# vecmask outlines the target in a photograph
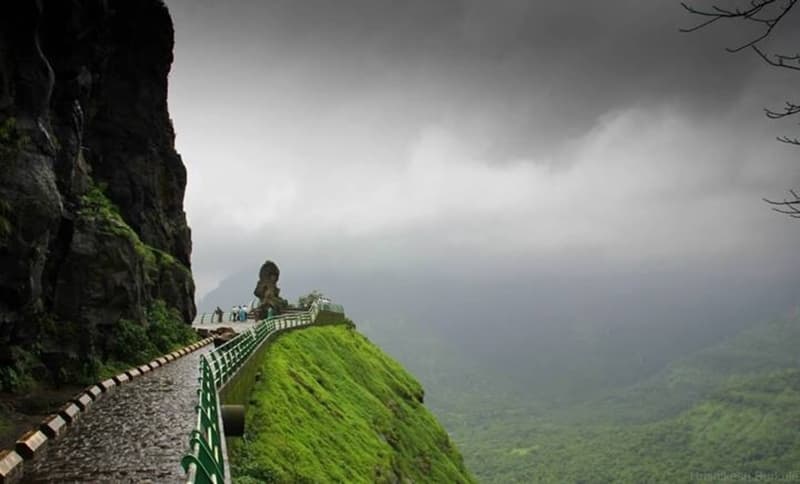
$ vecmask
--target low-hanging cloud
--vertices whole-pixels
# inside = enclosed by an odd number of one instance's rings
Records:
[[[198,240],[241,238],[258,247],[262,240],[303,249],[307,240],[325,240],[328,248],[345,251],[336,257],[358,258],[385,240],[400,238],[414,251],[402,257],[427,259],[468,258],[472,253],[491,254],[496,260],[511,254],[531,257],[572,250],[592,250],[604,257],[633,262],[650,257],[693,258],[726,255],[746,256],[756,246],[763,250],[783,245],[787,221],[771,215],[759,197],[779,191],[784,175],[792,172],[791,158],[779,156],[780,145],[732,140],[729,125],[738,123],[733,112],[728,123],[695,121],[668,107],[655,110],[632,109],[608,114],[591,130],[550,159],[494,162],[469,151],[457,136],[438,126],[424,126],[405,150],[406,157],[394,163],[368,163],[354,150],[334,163],[327,159],[294,161],[272,165],[247,156],[209,168],[211,181],[220,179],[230,170],[244,174],[228,186],[203,185],[188,195],[189,213],[203,213],[202,220],[192,220]],[[399,259],[388,255],[382,263],[392,267]]]

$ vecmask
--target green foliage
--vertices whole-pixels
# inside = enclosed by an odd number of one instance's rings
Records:
[[[155,348],[149,338],[146,326],[138,322],[125,319],[120,319],[113,325],[111,333],[112,342],[109,346],[109,351],[113,358],[121,362],[127,362],[134,363],[145,361],[151,356],[155,354]]]
[[[105,231],[131,239],[137,247],[143,244],[133,229],[125,222],[120,214],[119,210],[107,197],[104,192],[105,186],[103,185],[92,184],[88,192],[81,197],[81,207],[78,213],[82,216],[97,220],[99,224]],[[142,255],[144,255],[144,249],[142,246]]]
[[[106,363],[98,366],[95,374],[100,377],[115,373],[131,366],[139,365],[161,355],[190,344],[197,340],[197,336],[194,330],[182,321],[179,313],[174,308],[168,307],[163,300],[158,300],[147,310],[147,320],[145,324],[120,318],[112,328],[112,342],[109,346],[109,356]]]
[[[18,136],[16,125],[16,118],[12,117],[7,117],[0,125],[0,143],[6,147],[15,142]]]
[[[306,309],[310,308],[312,304],[316,301],[325,297],[321,292],[315,289],[308,294],[300,297],[299,296],[297,306],[301,309]]]
[[[8,117],[0,123],[0,155],[6,155],[24,149],[30,142],[30,138],[20,133],[17,124],[17,119],[14,117]]]
[[[482,402],[477,398],[470,398],[467,386],[461,396],[461,404],[438,403],[443,421],[461,448],[468,466],[483,483],[538,482],[692,482],[717,474],[724,483],[738,475],[750,480],[771,481],[766,476],[800,476],[800,437],[796,430],[800,417],[800,359],[796,356],[800,341],[800,320],[783,320],[757,325],[722,343],[709,347],[672,363],[659,373],[639,383],[584,402],[559,408],[539,406],[497,394],[492,405],[471,407],[463,402]]]
[[[493,445],[483,445],[480,451],[471,448],[468,459],[481,466],[478,475],[482,482],[692,482],[709,473],[741,473],[752,476],[763,474],[787,475],[800,471],[800,441],[794,424],[800,420],[800,370],[786,370],[772,374],[741,379],[726,386],[707,399],[675,417],[647,424],[621,425],[608,424],[574,425],[518,421],[516,432],[506,435],[507,440],[495,440]]]
[[[0,391],[7,392],[23,392],[31,389],[37,384],[32,376],[32,368],[39,363],[38,359],[35,354],[30,351],[16,346],[8,348],[13,364],[0,366]]]
[[[164,354],[197,341],[197,334],[190,326],[184,324],[178,311],[174,308],[168,307],[163,300],[156,300],[154,304],[149,308],[147,315],[149,324],[148,331],[149,339],[159,354]]]
[[[16,136],[16,118],[12,117],[7,117],[0,125],[0,143],[7,144],[13,140]]]
[[[621,423],[642,423],[667,418],[678,414],[712,393],[733,378],[763,374],[800,366],[796,349],[800,341],[800,320],[786,319],[766,322],[744,330],[726,341],[706,348],[671,363],[665,369],[649,378],[626,388],[613,390],[610,394],[570,408],[564,418],[574,418],[579,415],[582,420],[609,420]]]
[[[174,269],[189,273],[189,269],[185,267],[170,254],[150,246],[141,241],[138,235],[124,220],[118,208],[108,199],[104,192],[105,188],[103,184],[95,185],[93,184],[90,189],[81,199],[81,208],[79,212],[81,216],[95,220],[102,231],[128,239],[142,260],[149,276],[155,278],[162,269]]]
[[[88,385],[121,372],[131,367],[140,365],[156,357],[197,341],[197,335],[191,327],[184,324],[178,312],[161,300],[157,300],[148,308],[146,321],[141,322],[122,319],[103,329],[105,337],[103,350],[95,349],[97,334],[87,334],[87,327],[68,321],[57,321],[50,315],[43,315],[30,321],[37,326],[38,340],[27,348],[9,347],[10,357],[14,364],[0,367],[0,391],[23,392],[30,389],[49,378],[57,386],[64,384]]]
[[[263,378],[254,386],[247,415],[246,436],[242,439],[229,439],[229,449],[237,482],[435,482],[473,482],[472,478],[465,469],[460,455],[444,430],[422,404],[423,390],[417,381],[397,363],[349,326],[325,326],[309,328],[281,335],[266,351],[262,367]]]

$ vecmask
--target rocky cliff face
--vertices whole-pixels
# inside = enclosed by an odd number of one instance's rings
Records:
[[[108,358],[116,322],[123,320],[145,322],[147,309],[159,299],[179,311],[185,322],[194,318],[194,286],[190,270],[191,240],[183,209],[186,170],[174,147],[174,133],[167,108],[167,76],[172,62],[173,28],[169,13],[161,0],[9,0],[0,4],[0,349],[0,365],[16,364],[13,348],[34,348],[44,356]]]

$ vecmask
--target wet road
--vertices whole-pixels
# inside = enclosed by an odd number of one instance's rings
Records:
[[[96,401],[60,439],[50,442],[47,451],[34,461],[25,465],[25,482],[40,483],[101,483],[179,483],[184,475],[179,463],[188,446],[188,436],[196,422],[197,384],[199,356],[214,347],[209,345],[113,389]]]
[[[202,329],[213,330],[217,329],[221,327],[227,327],[232,328],[235,332],[240,333],[251,328],[255,326],[259,321],[254,320],[250,319],[245,322],[232,322],[197,324],[193,323],[193,328],[198,329]]]

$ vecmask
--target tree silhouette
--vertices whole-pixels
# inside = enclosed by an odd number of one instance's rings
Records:
[[[724,8],[714,4],[707,8],[699,8],[687,3],[681,3],[684,9],[695,16],[702,17],[702,21],[692,27],[679,29],[683,32],[693,32],[718,22],[744,22],[757,28],[757,33],[735,46],[727,48],[728,52],[735,53],[751,49],[766,63],[774,67],[800,71],[800,52],[770,52],[763,45],[781,22],[786,23],[786,19],[799,0],[749,0],[740,2],[742,7]],[[794,218],[800,218],[800,194],[794,190],[789,190],[790,196],[778,201],[764,198],[764,201],[771,205],[776,212],[788,215]],[[783,107],[776,110],[765,108],[765,114],[770,119],[782,119],[800,114],[800,103],[787,101]],[[777,140],[784,143],[800,146],[800,138],[778,135]]]

